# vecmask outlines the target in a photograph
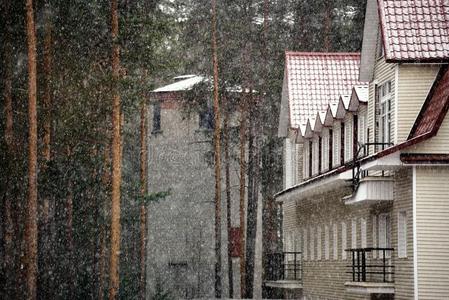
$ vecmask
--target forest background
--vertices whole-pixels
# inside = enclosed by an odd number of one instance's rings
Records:
[[[29,93],[30,31],[28,15],[34,17],[34,35],[36,39],[37,125],[37,166],[36,175],[37,213],[35,219],[37,230],[37,272],[36,294],[39,299],[81,299],[105,297],[110,287],[112,162],[113,134],[113,95],[120,94],[121,103],[120,120],[122,167],[119,269],[119,297],[129,299],[145,298],[144,279],[145,262],[141,254],[141,226],[142,206],[158,197],[142,194],[141,164],[141,141],[139,116],[151,90],[172,81],[173,76],[188,74],[212,76],[211,2],[204,0],[124,0],[117,1],[95,0],[52,1],[48,0],[26,1],[0,0],[0,42],[1,48],[0,83],[0,209],[1,213],[0,240],[0,299],[23,299],[29,292],[29,227],[29,181],[30,144]],[[278,229],[279,212],[272,196],[282,189],[282,141],[276,137],[284,68],[285,51],[351,52],[360,50],[365,6],[365,0],[258,0],[225,0],[217,2],[217,55],[220,86],[240,86],[258,94],[256,103],[248,103],[244,133],[249,142],[249,161],[245,164],[249,185],[255,187],[248,197],[248,239],[255,238],[254,205],[260,188],[263,204],[263,248],[266,253],[280,248]],[[110,2],[117,2],[118,38],[112,38],[114,7]],[[120,63],[115,65],[111,57],[114,47],[120,49]],[[230,147],[238,147],[238,133],[234,133]],[[151,298],[164,297],[162,292],[158,295],[146,295]],[[250,246],[247,250],[247,259],[253,255]],[[252,275],[247,271],[248,283]],[[232,111],[238,107],[226,107]]]

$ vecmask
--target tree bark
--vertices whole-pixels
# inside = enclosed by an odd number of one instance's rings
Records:
[[[119,291],[119,268],[120,246],[120,201],[121,193],[120,189],[121,185],[121,117],[120,96],[118,91],[119,71],[119,52],[118,35],[119,31],[118,18],[118,5],[117,0],[111,0],[111,16],[112,52],[113,99],[112,120],[112,180],[111,231],[110,275],[109,294],[109,300],[116,299]]]
[[[325,5],[324,29],[324,51],[328,52],[332,50],[332,8],[333,1],[325,1],[324,5]]]
[[[246,106],[244,97],[242,97],[240,105],[240,126],[239,130],[240,148],[240,161],[239,165],[240,169],[239,196],[240,237],[240,278],[241,298],[245,297],[244,296],[245,286],[245,248],[246,250],[245,241],[245,200],[246,178]]]
[[[229,297],[232,298],[234,297],[233,276],[232,255],[231,238],[230,240],[231,234],[232,223],[231,214],[231,192],[230,173],[230,169],[229,130],[229,106],[227,106],[224,113],[224,125],[223,129],[224,141],[225,167],[226,202],[227,218],[228,249],[227,261],[228,265],[228,271],[229,293]]]
[[[140,127],[140,141],[141,145],[140,154],[140,176],[141,191],[142,200],[147,193],[147,158],[148,154],[147,135],[147,109],[145,95],[143,95],[142,100],[141,106]],[[144,300],[146,295],[145,289],[146,287],[145,275],[146,269],[146,248],[147,230],[146,232],[147,224],[147,210],[146,205],[143,200],[140,207],[140,298]]]
[[[216,29],[217,25],[217,19],[216,0],[212,0],[212,48],[213,70],[213,83],[214,87],[213,91],[214,99],[214,152],[215,178],[215,254],[216,258],[215,267],[215,294],[216,298],[221,298],[222,294],[221,273],[221,200],[221,147],[220,142],[221,134],[220,109],[218,83],[218,62]]]
[[[68,278],[68,298],[73,300],[75,295],[74,284],[75,280],[74,261],[74,249],[73,226],[73,184],[72,179],[69,179],[68,188],[68,193],[66,201],[66,215],[67,221],[66,226],[68,257],[69,257],[68,262],[69,260],[68,268],[69,268],[67,276]],[[70,154],[67,156],[70,157]]]
[[[27,299],[36,299],[37,265],[37,243],[38,239],[37,220],[37,77],[36,54],[36,39],[34,17],[33,0],[26,0],[26,29],[28,52],[28,120],[29,124],[28,141],[28,197],[26,214],[25,237],[26,244],[25,248],[26,266],[26,283]]]
[[[10,30],[9,26],[11,21],[8,17],[10,10],[11,3],[8,0],[5,17],[7,18],[4,59],[5,65],[4,88],[3,93],[5,104],[4,103],[6,125],[5,128],[5,140],[7,155],[9,161],[13,161],[14,147],[13,114],[12,91],[12,50]],[[6,296],[11,297],[13,296],[8,292],[13,289],[14,267],[14,249],[13,245],[14,227],[12,213],[12,196],[10,192],[10,188],[7,185],[6,190],[7,188],[4,204],[4,211],[2,225],[4,229],[4,237],[3,241],[4,253],[2,269],[3,269],[5,276],[5,281],[1,284]]]

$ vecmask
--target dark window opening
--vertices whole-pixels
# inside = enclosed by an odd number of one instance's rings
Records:
[[[318,147],[319,145],[318,150],[318,173],[321,174],[322,166],[322,138],[320,135],[318,142]]]
[[[313,159],[312,153],[313,149],[313,145],[312,141],[309,141],[309,159],[308,163],[309,163],[308,169],[309,167],[309,177],[312,177],[312,173]]]
[[[340,164],[343,165],[344,165],[345,149],[345,124],[343,121],[341,124],[340,145],[341,144],[340,160]]]
[[[153,104],[153,124],[152,133],[155,134],[160,133],[161,131],[161,107],[159,102]]]
[[[199,115],[199,127],[205,129],[213,129],[214,127],[214,116],[213,111],[211,107],[208,107],[207,109],[200,112]]]
[[[353,118],[353,159],[356,160],[357,158],[359,146],[358,141],[358,115],[354,115]],[[362,128],[361,130],[363,130]]]
[[[332,168],[333,162],[333,131],[331,128],[329,131],[329,147],[328,151],[329,155],[329,163],[328,161],[329,170],[333,169]]]

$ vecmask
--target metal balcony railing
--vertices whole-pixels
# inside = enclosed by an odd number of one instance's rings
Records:
[[[346,266],[351,269],[347,273],[352,274],[352,282],[373,282],[394,283],[394,267],[391,263],[391,257],[394,250],[393,248],[359,248],[357,249],[347,249],[346,251],[350,252],[352,261],[352,265]]]
[[[267,255],[267,262],[265,268],[265,272],[266,280],[271,281],[287,280],[298,281],[302,281],[302,256],[301,252],[282,252],[280,253],[274,253]]]

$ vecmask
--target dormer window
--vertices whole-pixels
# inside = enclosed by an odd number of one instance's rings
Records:
[[[385,143],[391,143],[392,127],[391,129],[392,121],[392,94],[391,81],[388,81],[378,87],[378,92],[380,103],[380,115],[379,121],[380,129],[379,134],[380,142]]]

